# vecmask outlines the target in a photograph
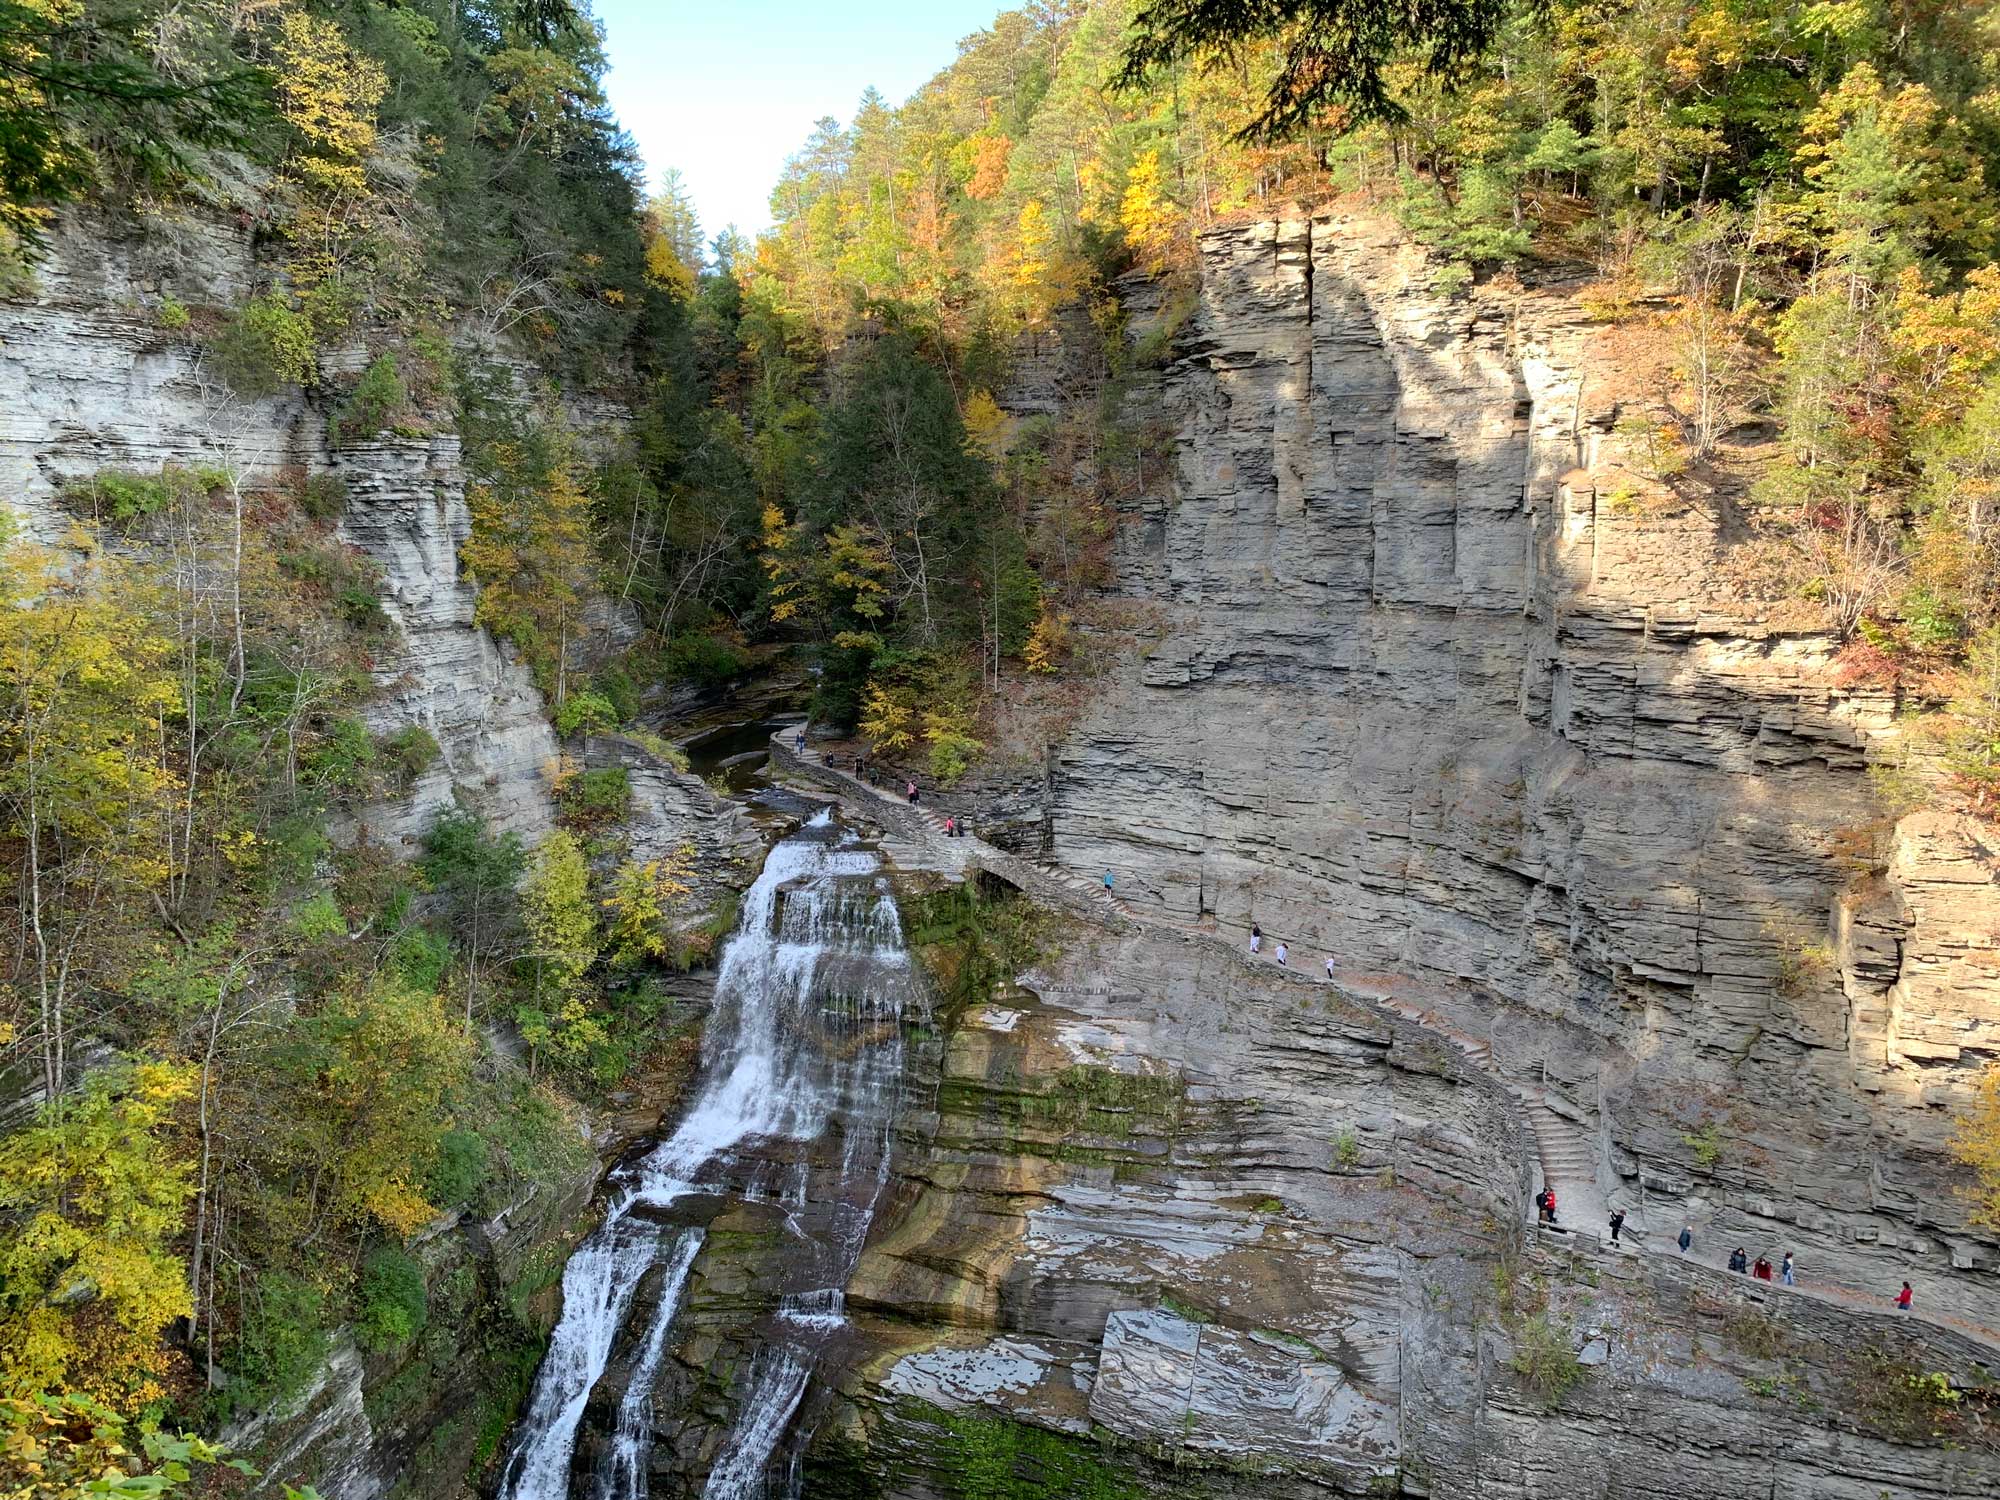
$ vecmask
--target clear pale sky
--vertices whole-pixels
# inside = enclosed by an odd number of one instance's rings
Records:
[[[850,123],[863,90],[872,85],[897,104],[955,59],[957,40],[989,25],[1008,0],[623,0],[596,0],[611,67],[605,86],[617,117],[639,144],[653,185],[666,167],[679,167],[708,237],[731,223],[752,236],[769,223],[768,198],[786,159],[803,145],[817,119],[828,115]]]

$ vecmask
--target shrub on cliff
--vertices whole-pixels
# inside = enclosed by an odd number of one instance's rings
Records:
[[[423,1268],[405,1252],[395,1246],[382,1246],[371,1252],[364,1263],[358,1287],[355,1326],[358,1339],[370,1352],[382,1352],[402,1346],[423,1329],[429,1312]]]
[[[385,353],[372,361],[328,423],[329,443],[335,446],[373,436],[389,425],[408,402],[408,392],[400,375],[394,355]]]
[[[211,344],[209,358],[216,372],[233,391],[248,399],[260,399],[312,380],[316,371],[317,349],[309,320],[276,294],[267,294],[250,301],[231,318]]]
[[[1521,1322],[1514,1330],[1514,1351],[1509,1364],[1525,1386],[1545,1407],[1556,1407],[1568,1392],[1581,1382],[1585,1371],[1572,1345],[1574,1336],[1568,1327],[1553,1322],[1546,1313],[1537,1313]]]
[[[1974,1222],[2000,1229],[2000,1063],[1991,1063],[1981,1072],[1975,1093],[1956,1122],[1951,1144],[1954,1157],[1971,1172],[1973,1181],[1963,1190],[1971,1204]]]

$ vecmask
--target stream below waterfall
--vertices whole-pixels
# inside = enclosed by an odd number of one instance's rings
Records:
[[[721,954],[700,1072],[681,1123],[667,1137],[627,1158],[609,1177],[604,1221],[572,1254],[562,1278],[563,1309],[516,1432],[498,1492],[503,1500],[635,1500],[648,1495],[657,1388],[703,1241],[703,1222],[730,1199],[781,1205],[789,1249],[767,1292],[773,1310],[756,1328],[758,1350],[738,1376],[736,1420],[710,1466],[703,1494],[713,1500],[755,1500],[797,1493],[797,1462],[779,1456],[816,1371],[846,1330],[844,1294],[889,1176],[891,1136],[903,1085],[903,1017],[919,1002],[893,894],[878,856],[823,811],[772,848]]]

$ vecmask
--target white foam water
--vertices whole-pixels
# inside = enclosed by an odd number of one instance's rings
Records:
[[[753,1362],[750,1391],[728,1443],[716,1459],[703,1494],[705,1500],[763,1500],[765,1472],[772,1454],[803,1398],[812,1366],[808,1355],[799,1347],[788,1345],[766,1345]]]
[[[652,1384],[660,1365],[668,1332],[673,1323],[691,1266],[705,1236],[698,1230],[683,1233],[662,1277],[651,1325],[619,1407],[617,1426],[596,1486],[597,1500],[641,1500],[647,1493],[644,1466],[650,1447]]]
[[[593,1390],[605,1374],[638,1285],[652,1265],[665,1261],[653,1318],[633,1359],[613,1436],[592,1488],[600,1500],[643,1500],[651,1439],[651,1391],[697,1246],[694,1233],[663,1229],[649,1215],[694,1191],[706,1172],[751,1141],[815,1142],[836,1122],[843,1130],[839,1189],[827,1231],[812,1245],[812,1270],[825,1284],[784,1298],[778,1322],[802,1337],[774,1341],[759,1352],[742,1412],[711,1473],[708,1493],[724,1500],[754,1494],[808,1387],[813,1365],[809,1340],[845,1325],[843,1288],[857,1260],[889,1170],[889,1146],[902,1075],[901,1015],[910,965],[895,904],[875,854],[838,835],[825,812],[774,848],[742,903],[738,927],[722,951],[698,1094],[673,1134],[617,1174],[606,1220],[573,1255],[563,1278],[564,1306],[498,1491],[502,1500],[561,1500],[568,1492],[579,1426]],[[773,1195],[760,1170],[750,1195],[807,1206],[804,1167]]]
[[[503,1481],[503,1493],[522,1497],[564,1495],[578,1423],[592,1388],[602,1373],[638,1282],[654,1258],[660,1236],[659,1228],[644,1221],[609,1222],[573,1253],[563,1275],[564,1310],[561,1327],[539,1370],[518,1443]]]

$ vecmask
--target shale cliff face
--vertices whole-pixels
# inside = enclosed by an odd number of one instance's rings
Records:
[[[1906,1381],[1917,1370],[1977,1383],[1994,1354],[1947,1330],[1768,1288],[1686,1260],[1520,1226],[1531,1171],[1520,1113],[1481,1067],[1432,1034],[1194,938],[1074,934],[1014,986],[954,1017],[940,1060],[935,1113],[913,1110],[901,1210],[877,1236],[849,1294],[869,1341],[807,1462],[807,1493],[935,1497],[1011,1495],[1299,1497],[1333,1492],[1447,1497],[1620,1496],[1729,1500],[1755,1495],[1904,1499],[1995,1493],[1994,1456],[1938,1442]]]
[[[338,535],[379,567],[381,604],[393,630],[373,669],[380,692],[366,713],[378,732],[419,724],[435,737],[442,753],[403,802],[374,810],[364,818],[379,837],[413,836],[458,792],[498,826],[534,836],[548,830],[552,814],[544,772],[557,752],[538,693],[524,668],[473,621],[474,589],[459,573],[458,550],[469,529],[457,438],[446,433],[326,448],[325,419],[297,390],[266,400],[241,400],[203,369],[198,344],[163,331],[156,310],[164,293],[187,305],[231,305],[245,300],[257,274],[250,231],[209,213],[158,224],[65,223],[31,298],[0,307],[0,493],[34,539],[59,541],[68,524],[54,499],[60,482],[109,470],[156,472],[164,465],[224,466],[266,483],[282,469],[332,473],[344,481],[347,499]],[[329,358],[358,368],[368,357],[358,348]]]
[[[1752,546],[1737,494],[1661,483],[1624,418],[1655,410],[1671,381],[1658,342],[1590,321],[1572,283],[1494,285],[1441,297],[1422,252],[1376,222],[1335,214],[1216,232],[1203,239],[1201,296],[1156,384],[1131,398],[1177,430],[1175,478],[1122,516],[1116,579],[1134,634],[1100,702],[1055,753],[1050,814],[1058,857],[1078,869],[1112,868],[1135,906],[1242,931],[1254,920],[1316,966],[1327,953],[1359,988],[1412,995],[1491,1044],[1497,1074],[1541,1085],[1589,1152],[1600,1194],[1658,1237],[1690,1221],[1705,1241],[1795,1254],[1819,1274],[1882,1293],[1909,1276],[1923,1296],[2000,1327],[2000,1253],[1967,1219],[1944,1148],[1952,1107],[2000,1046],[2000,983],[1991,955],[2000,906],[1990,834],[1966,818],[1931,811],[1895,820],[1877,804],[1864,766],[1897,748],[1892,695],[1842,683],[1833,642],[1798,601],[1760,599],[1737,583]],[[1159,294],[1135,285],[1129,301],[1142,328]]]

